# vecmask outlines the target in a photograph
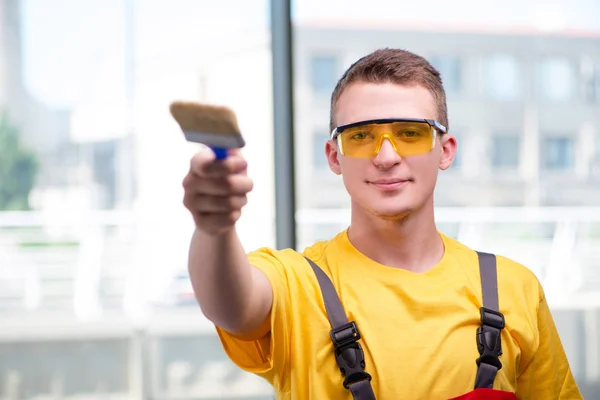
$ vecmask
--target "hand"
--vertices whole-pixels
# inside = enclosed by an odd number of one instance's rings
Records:
[[[190,170],[183,181],[184,193],[183,204],[192,214],[197,228],[207,233],[215,235],[224,233],[232,229],[241,215],[241,209],[247,202],[247,193],[253,189],[253,182],[247,175],[247,163],[238,150],[231,151],[225,160],[216,160],[212,151],[208,150],[196,154],[191,160]]]

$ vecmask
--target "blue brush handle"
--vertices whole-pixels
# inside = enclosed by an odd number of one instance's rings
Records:
[[[213,151],[217,160],[222,160],[228,157],[228,152],[226,148],[212,148]]]

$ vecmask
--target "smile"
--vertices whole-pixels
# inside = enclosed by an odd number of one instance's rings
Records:
[[[412,181],[409,179],[379,179],[381,180],[369,181],[368,183],[380,190],[386,191],[397,190]]]

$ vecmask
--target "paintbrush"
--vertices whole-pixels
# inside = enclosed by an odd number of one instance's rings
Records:
[[[212,149],[215,154],[216,159],[223,159],[227,157],[228,149],[241,148],[245,146],[245,141],[241,134],[237,121],[236,115],[229,107],[191,102],[175,101],[170,106],[170,112],[181,128],[187,141],[196,143],[200,143],[205,145]]]

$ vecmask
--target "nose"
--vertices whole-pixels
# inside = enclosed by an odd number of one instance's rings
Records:
[[[401,157],[397,153],[392,144],[388,138],[383,138],[380,150],[377,154],[374,159],[374,164],[379,167],[384,168],[388,168],[401,162]]]

